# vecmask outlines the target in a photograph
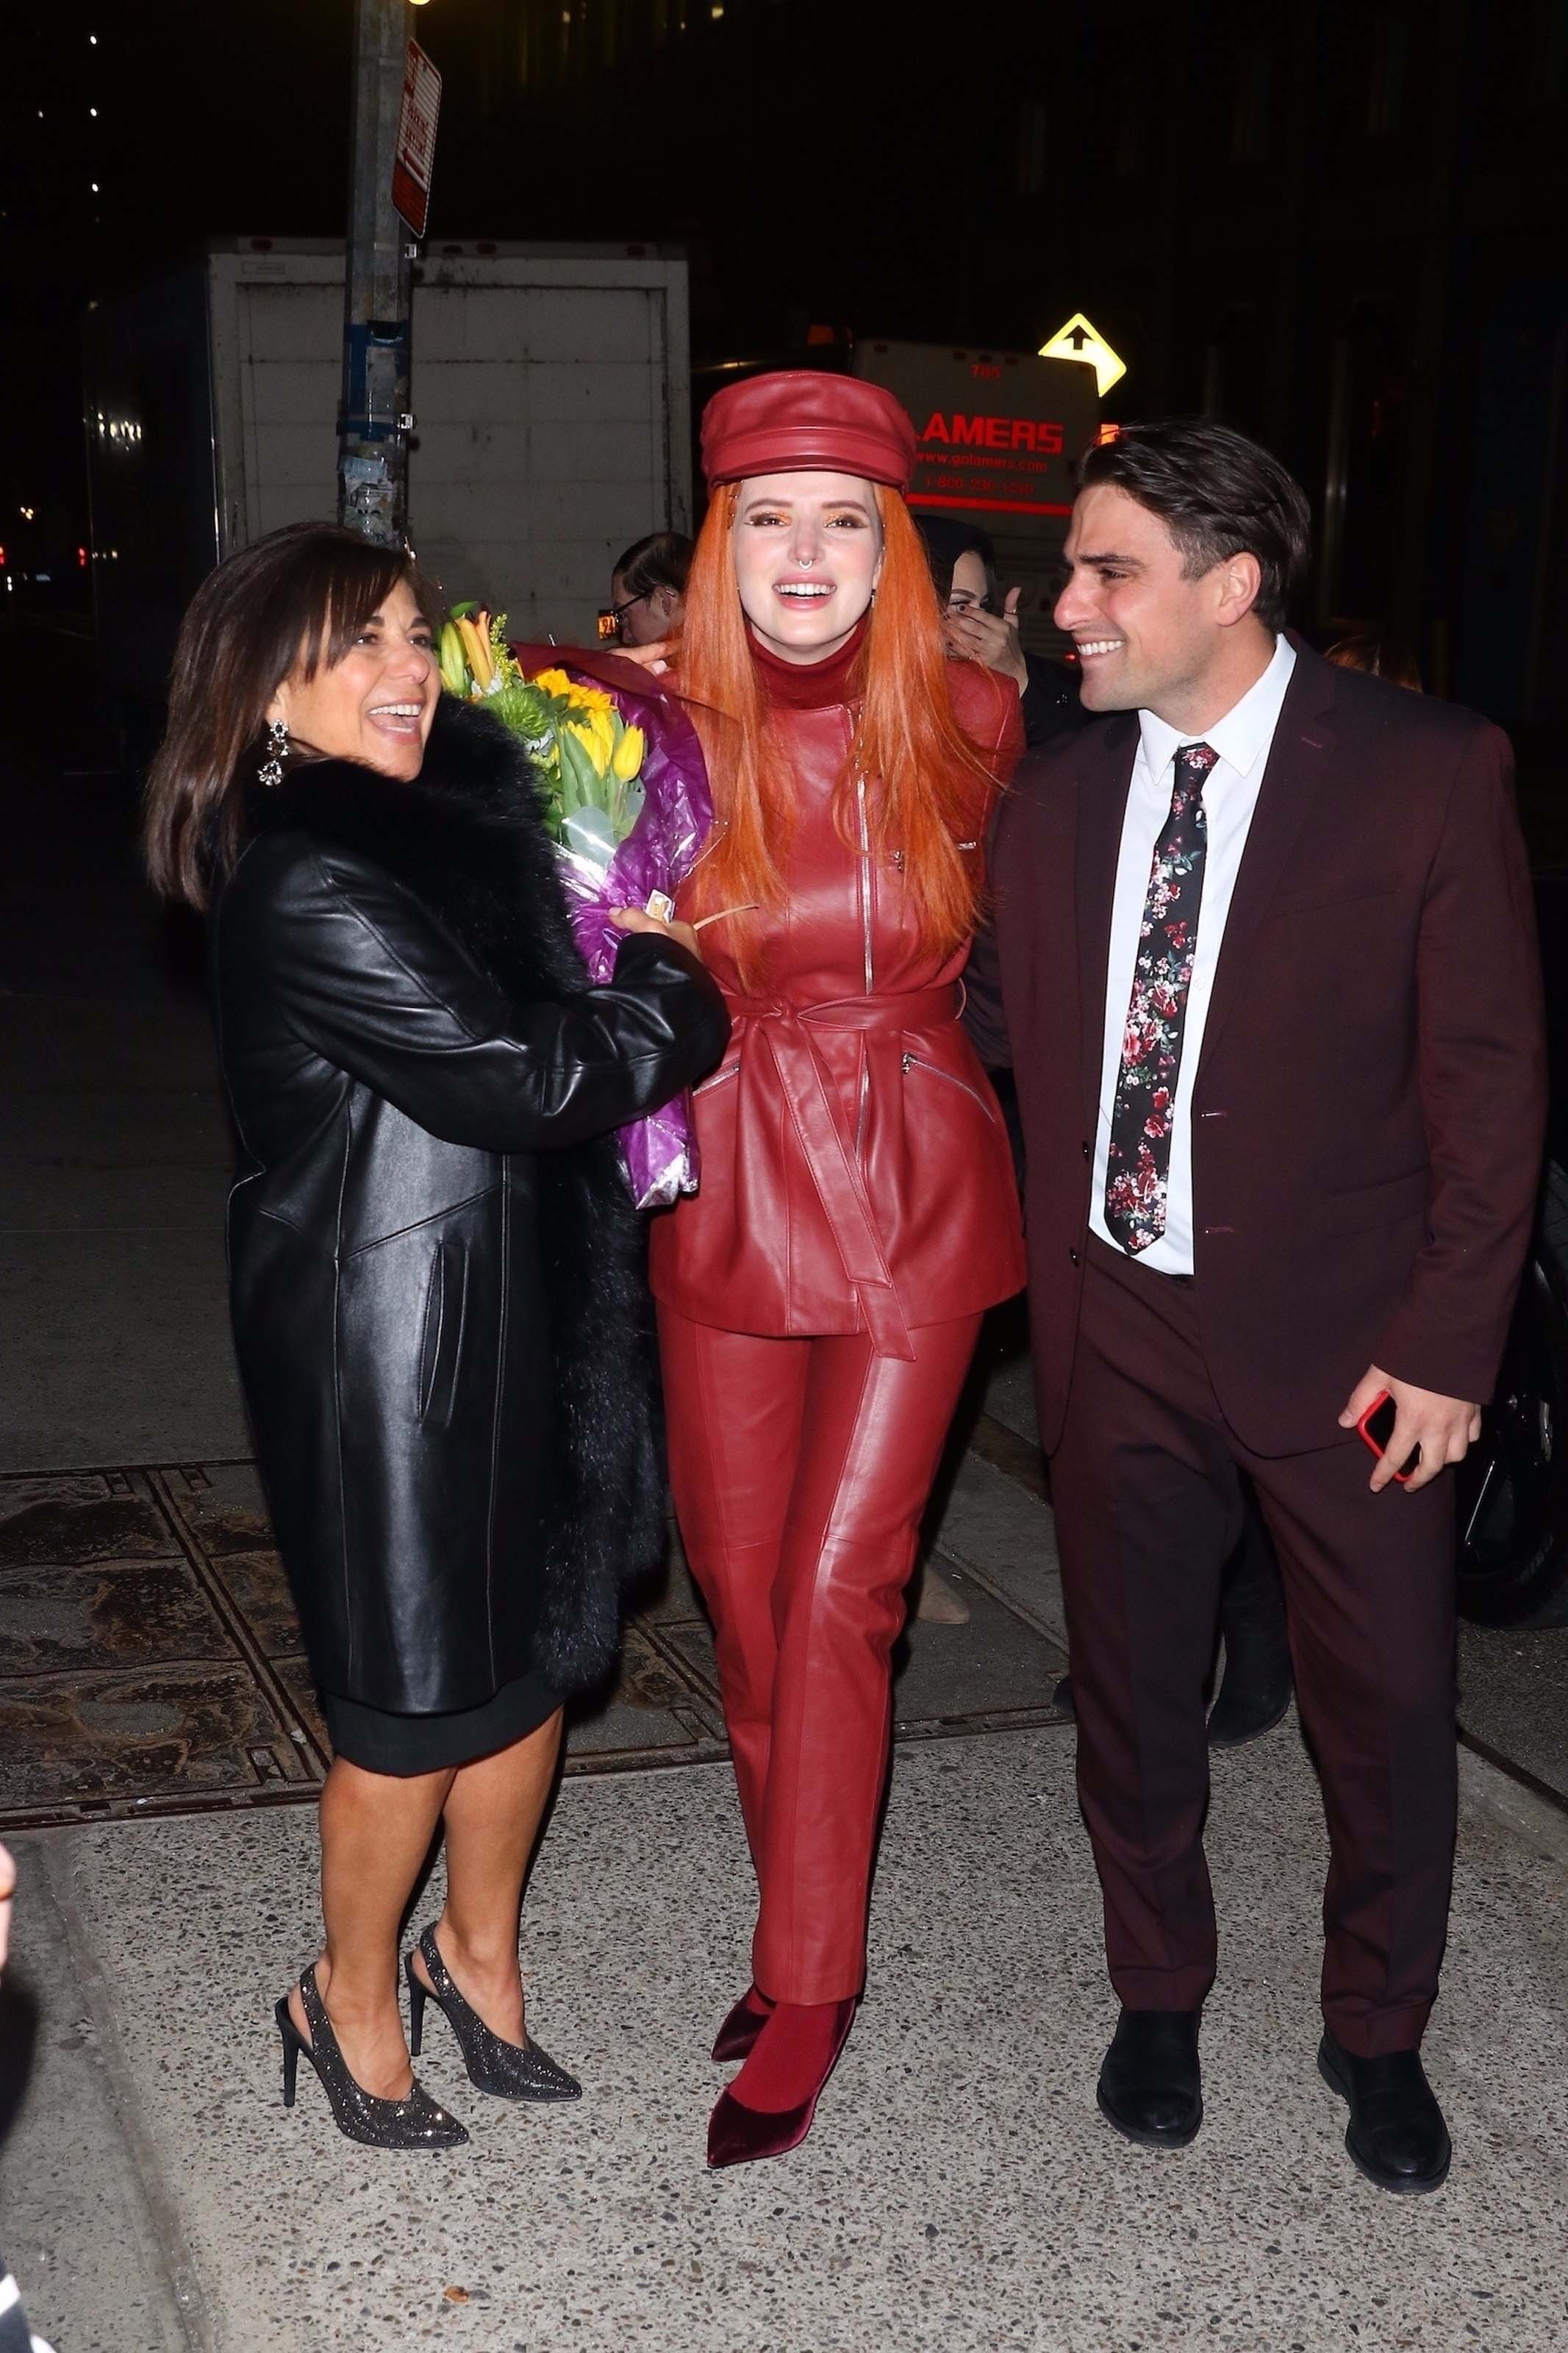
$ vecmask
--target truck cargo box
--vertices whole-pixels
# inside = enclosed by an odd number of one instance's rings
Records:
[[[416,554],[450,596],[473,596],[507,613],[518,638],[592,643],[614,556],[635,537],[660,528],[691,528],[686,261],[646,248],[443,247],[416,266],[413,299],[409,526]],[[201,261],[134,294],[93,307],[86,326],[87,402],[96,602],[103,675],[114,689],[148,697],[161,693],[181,611],[214,562],[285,522],[334,515],[343,304],[342,246],[335,241],[243,239],[211,246]]]

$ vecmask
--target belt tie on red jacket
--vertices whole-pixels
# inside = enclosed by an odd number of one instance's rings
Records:
[[[812,1035],[814,1029],[866,1033],[868,1045],[958,1018],[962,999],[957,983],[907,992],[795,1006],[759,997],[725,997],[741,1050],[742,1085],[748,1051],[768,1055],[821,1206],[860,1309],[866,1329],[879,1356],[913,1361],[915,1352],[898,1297],[883,1240],[836,1086]]]

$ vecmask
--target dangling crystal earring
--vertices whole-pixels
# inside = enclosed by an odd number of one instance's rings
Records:
[[[268,756],[258,770],[258,781],[264,787],[274,788],[281,785],[283,777],[283,762],[289,752],[289,732],[286,724],[280,719],[268,722]]]

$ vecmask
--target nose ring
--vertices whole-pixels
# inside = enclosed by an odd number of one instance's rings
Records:
[[[810,568],[817,559],[814,557],[799,557],[798,562],[801,568]]]

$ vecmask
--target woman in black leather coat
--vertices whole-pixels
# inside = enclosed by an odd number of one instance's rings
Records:
[[[380,2145],[443,2147],[468,2137],[413,2081],[395,1994],[399,1922],[438,1823],[447,1833],[447,1905],[407,1962],[416,2032],[427,1997],[447,2011],[477,2084],[515,2098],[574,2097],[579,2087],[527,2039],[517,1953],[520,1892],[560,1749],[562,1697],[601,1679],[616,1655],[622,1588],[658,1553],[663,1494],[653,1447],[639,1233],[610,1131],[666,1100],[717,1062],[729,1024],[687,930],[633,914],[611,985],[592,988],[574,948],[527,758],[491,718],[440,694],[426,592],[407,558],[327,525],[279,531],[218,567],[191,606],[176,655],[168,733],[149,781],[147,849],[154,882],[209,913],[219,1049],[242,1153],[227,1227],[236,1347],[260,1469],[335,1753],[321,1798],[323,1953],[279,2010],[288,2099],[301,2051],[318,2070],[345,2131]]]

